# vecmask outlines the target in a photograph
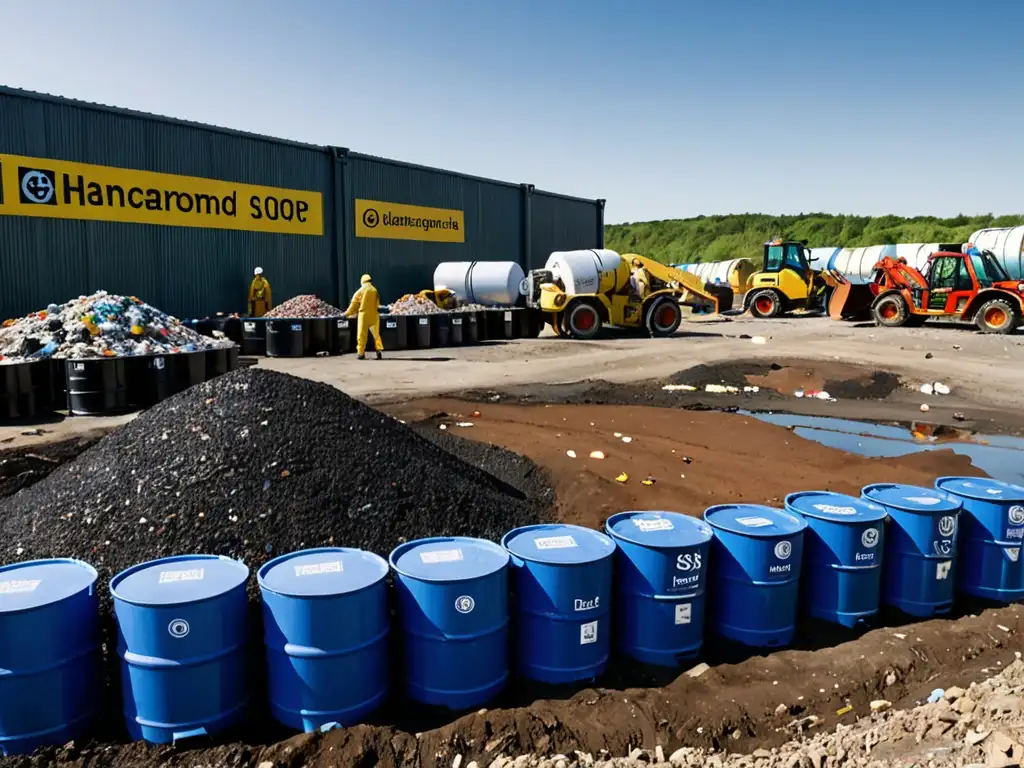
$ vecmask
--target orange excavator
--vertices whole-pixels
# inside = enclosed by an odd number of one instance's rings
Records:
[[[1024,281],[1012,280],[990,251],[981,251],[969,245],[966,253],[936,252],[931,255],[923,273],[908,265],[905,259],[885,257],[875,265],[874,281],[867,286],[874,297],[870,305],[871,315],[877,325],[888,327],[914,326],[936,318],[976,324],[982,332],[1006,334],[1020,326],[1024,317]]]

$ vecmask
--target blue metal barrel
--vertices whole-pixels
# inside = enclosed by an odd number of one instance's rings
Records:
[[[26,561],[0,567],[0,755],[28,754],[40,746],[63,743],[86,735],[94,717],[100,696],[99,667],[98,599],[95,590],[97,571],[85,562],[67,559]]]
[[[614,600],[616,605],[615,642],[617,651],[643,663],[675,668],[698,654],[703,642],[706,573],[713,531],[704,521],[673,512],[649,511],[629,511],[612,515],[606,522],[606,531],[616,543]]]
[[[118,653],[121,658],[121,678],[126,726],[132,739],[164,744],[223,731],[242,719],[247,701],[246,670],[247,611],[246,584],[250,570],[241,562],[218,555],[185,555],[156,560],[129,568],[114,577],[110,586],[118,628]]]
[[[388,684],[388,646],[389,618],[387,583],[388,563],[375,554],[348,548],[319,548],[281,556],[265,564],[257,574],[263,601],[264,639],[267,653],[269,696],[273,717],[290,727],[311,733],[326,724],[354,725],[384,702]]]
[[[827,491],[810,491],[790,494],[785,499],[786,509],[802,516],[809,525],[804,537],[802,580],[804,606],[810,616],[852,627],[877,614],[879,610],[884,546],[884,526],[887,515],[884,507],[873,502]]]
[[[609,661],[611,645],[610,616],[613,567],[614,541],[599,531],[572,525],[544,524],[518,528],[503,536],[502,544],[512,557],[512,586],[517,670],[524,677],[547,684],[563,684],[593,679],[603,673]]]
[[[885,507],[889,515],[884,556],[882,603],[895,607],[912,616],[927,617],[950,612],[953,602],[958,520],[961,504],[952,497],[932,489],[908,485],[883,483],[870,485],[862,489],[862,497]]]
[[[1022,539],[1024,539],[1024,487],[986,478],[962,477],[942,477],[935,482],[936,488],[962,502],[963,513],[960,517],[960,530],[958,544],[956,585],[961,592],[978,597],[1003,603],[1010,603],[1024,600],[1024,563],[1021,558]]]
[[[417,540],[400,545],[390,555],[390,563],[396,574],[399,619],[402,632],[407,696],[421,703],[459,711],[484,705],[503,690],[508,680],[508,554],[493,542],[467,537],[441,537]]]
[[[704,519],[715,530],[711,550],[709,628],[723,638],[754,647],[775,647],[789,645],[795,636],[804,534],[807,524],[803,519],[784,510],[755,504],[714,505],[705,511]]]

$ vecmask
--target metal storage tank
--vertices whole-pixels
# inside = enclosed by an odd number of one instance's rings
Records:
[[[703,521],[674,512],[646,511],[628,511],[612,515],[606,522],[606,531],[616,543],[614,600],[616,608],[615,637],[617,651],[643,663],[675,668],[698,654],[703,643],[707,563],[713,534],[711,528]]]
[[[714,262],[705,262],[683,265],[674,265],[676,269],[681,269],[697,276],[707,283],[714,283],[718,282],[729,285],[735,293],[744,293],[750,277],[759,269],[754,262],[744,257],[730,260]]]
[[[784,501],[788,510],[803,517],[809,526],[804,536],[803,583],[803,601],[810,616],[853,628],[879,612],[884,545],[884,525],[887,515],[885,508],[873,502],[827,491],[809,491],[789,494]]]
[[[979,230],[973,233],[970,238],[970,242],[979,249],[992,251],[1000,262],[1006,269],[1012,279],[1024,279],[1024,226],[1008,228],[991,228]]]
[[[126,569],[113,578],[110,585],[118,627],[118,654],[121,658],[121,676],[125,720],[130,737],[159,744],[171,744],[184,739],[216,733],[235,725],[244,716],[247,700],[246,644],[248,635],[246,585],[250,570],[240,561],[217,555],[184,555],[155,560]]]
[[[1020,557],[1024,534],[1024,487],[987,478],[965,477],[943,477],[936,480],[935,488],[959,500],[963,506],[960,523],[957,559],[957,587],[960,591],[973,596],[1006,604],[1024,600],[1024,563]]]
[[[559,251],[551,253],[544,265],[544,269],[553,273],[556,279],[562,280],[567,295],[590,294],[615,288],[619,279],[628,280],[629,275],[628,271],[619,269],[623,262],[622,256],[614,251],[606,249],[591,249],[593,250]]]
[[[520,286],[525,276],[522,266],[515,262],[497,262],[475,261],[473,262],[442,262],[435,269],[433,275],[433,286],[435,290],[446,288],[455,292],[459,299],[465,302],[490,306],[513,306],[518,303],[521,295]]]
[[[895,247],[895,253],[896,257],[905,259],[908,265],[918,270],[923,272],[927,266],[930,255],[942,250],[942,244],[938,243],[926,243],[922,244],[897,244]]]
[[[387,577],[389,564],[377,555],[356,549],[332,547],[294,552],[269,561],[259,571],[271,714],[288,727],[310,732],[332,723],[347,727],[360,722],[383,702],[388,692],[388,637],[390,624]]]
[[[0,755],[27,754],[44,745],[60,745],[87,735],[101,697],[99,669],[99,606],[95,587],[97,572],[92,566],[77,560],[56,559],[23,562],[0,567]]]
[[[931,489],[901,484],[882,483],[869,485],[862,489],[862,497],[885,507],[889,515],[884,556],[882,602],[895,607],[912,616],[928,617],[949,612],[953,604],[955,569],[957,552],[957,520],[962,504],[948,495]]]
[[[842,249],[838,247],[830,246],[826,247],[818,247],[809,249],[810,253],[809,260],[810,265],[815,269],[821,269],[828,268],[833,259]]]
[[[727,504],[709,507],[704,514],[704,519],[714,530],[710,574],[712,599],[709,608],[708,625],[711,630],[726,639],[754,647],[778,647],[790,644],[795,635],[804,532],[808,524],[800,517],[779,509],[755,504]]]
[[[872,282],[874,273],[874,265],[883,257],[896,257],[896,246],[892,244],[853,248],[841,248],[834,252],[827,263],[827,268],[836,270],[854,284],[866,284]],[[820,268],[824,265],[819,263],[816,267]]]
[[[458,711],[483,706],[504,689],[509,676],[508,613],[508,554],[494,542],[468,537],[439,537],[406,542],[391,552],[389,562],[396,575],[395,583],[398,596],[398,618],[402,632],[405,692],[413,701]]]
[[[517,671],[525,678],[548,684],[563,684],[595,679],[605,671],[610,657],[611,641],[610,623],[614,541],[600,532],[574,525],[540,524],[515,529],[503,536],[502,545],[511,556],[513,607],[515,627]]]

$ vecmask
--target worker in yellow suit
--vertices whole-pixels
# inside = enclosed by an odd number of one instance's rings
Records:
[[[650,291],[650,278],[642,262],[638,259],[633,259],[631,266],[632,266],[631,282],[635,293],[642,299],[646,299]]]
[[[271,287],[269,283],[263,276],[263,270],[261,266],[254,269],[254,278],[250,286],[248,299],[249,311],[249,317],[261,317],[267,313],[272,307]]]
[[[351,317],[358,312],[357,329],[357,355],[360,360],[365,359],[365,353],[369,332],[373,333],[377,360],[382,359],[383,346],[380,334],[379,295],[369,274],[363,274],[360,281],[361,286],[354,294],[351,302],[345,313],[345,317]]]

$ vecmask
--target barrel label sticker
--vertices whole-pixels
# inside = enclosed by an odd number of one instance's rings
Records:
[[[943,540],[939,540],[933,541],[933,549],[936,555],[941,556],[951,556],[953,552],[953,545],[951,540],[947,539]]]
[[[933,506],[938,504],[942,501],[940,498],[929,496],[910,496],[904,497],[904,501],[924,506]]]
[[[386,328],[389,329],[396,329],[397,327],[397,321],[386,321]]]
[[[153,362],[154,367],[158,370],[163,370],[165,367],[165,361],[163,357],[156,357]]]
[[[786,560],[792,555],[792,543],[788,540],[782,540],[777,542],[774,548],[774,555],[780,560]]]
[[[461,595],[455,601],[455,607],[456,611],[462,614],[469,614],[475,609],[475,599],[468,595]]]
[[[754,528],[769,526],[773,524],[771,520],[763,517],[758,517],[748,517],[736,518],[736,522],[744,526]]]
[[[672,521],[664,518],[650,519],[633,518],[633,522],[640,531],[645,532],[662,531],[675,530]]]
[[[168,625],[168,633],[173,637],[179,639],[186,637],[190,632],[190,624],[185,620],[180,618],[171,620]]]
[[[511,311],[507,311],[505,312],[504,313],[504,321],[511,321],[512,319],[512,313]]]
[[[578,546],[574,538],[570,535],[564,536],[546,537],[536,538],[534,541],[535,545],[538,550],[549,550],[573,548]]]
[[[813,504],[813,508],[823,513],[848,516],[855,515],[857,511],[855,507],[849,506],[838,506],[827,504]]]
[[[938,524],[938,531],[941,536],[946,537],[951,537],[954,533],[956,529],[956,516],[947,515],[940,518]]]
[[[872,528],[867,528],[862,532],[861,539],[862,545],[866,548],[874,548],[878,543],[880,537],[878,529],[871,527]]]
[[[1008,548],[1005,550],[1007,557],[1010,561],[1014,563],[1018,562],[1020,554],[1020,547],[1014,547],[1012,548]]]
[[[463,553],[461,549],[453,549],[449,550],[438,550],[419,553],[422,562],[429,565],[463,561]]]
[[[160,571],[158,579],[158,584],[164,584],[178,583],[185,581],[200,581],[204,579],[205,572],[203,568],[192,568],[194,569],[174,570]]]
[[[349,320],[338,320],[336,327],[339,329],[347,329],[349,326]]]
[[[1010,541],[1015,540],[1024,540],[1024,527],[1011,527],[1006,529],[1005,539]]]
[[[250,332],[255,332],[256,324],[252,322],[244,322],[243,325],[245,331]]]
[[[1020,525],[1024,524],[1024,506],[1016,505],[1009,508],[1008,516],[1010,523],[1014,525]]]
[[[596,596],[589,599],[584,599],[578,598],[574,599],[574,611],[576,612],[594,610],[600,607],[599,604],[600,596]]]
[[[952,561],[943,561],[936,564],[936,580],[946,580],[951,570]]]
[[[303,577],[317,575],[343,572],[343,565],[341,561],[337,561],[307,564],[302,564],[294,566],[295,573],[296,577]]]
[[[580,631],[580,644],[582,645],[593,644],[597,642],[598,636],[598,622],[596,621],[581,624]]]
[[[0,595],[8,595],[34,592],[41,582],[40,580],[29,580],[21,579],[19,580],[10,580],[0,581]]]
[[[452,325],[459,326],[463,325],[462,324],[462,319],[460,318],[453,318],[452,321]]]
[[[303,329],[301,324],[293,324],[290,329],[294,332],[301,332]]]
[[[692,605],[689,603],[680,603],[675,606],[675,625],[687,625],[691,623],[692,611]]]
[[[85,364],[81,363],[74,363],[73,367],[75,371],[84,371],[85,369]]]
[[[418,322],[420,326],[425,326],[429,325],[429,319],[427,318],[420,318]]]

